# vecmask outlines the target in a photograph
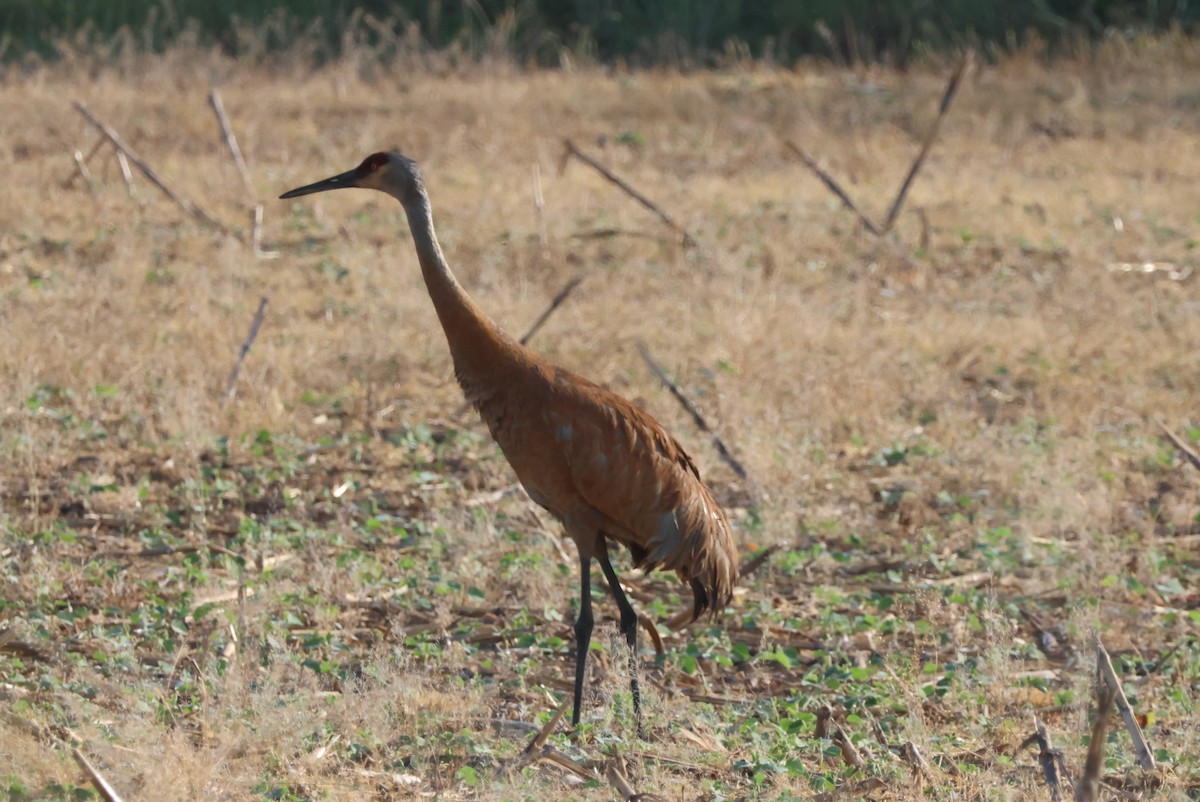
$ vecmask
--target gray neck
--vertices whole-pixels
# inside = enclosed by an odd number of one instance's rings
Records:
[[[512,347],[510,341],[488,318],[457,281],[450,270],[435,234],[429,200],[422,187],[417,183],[415,190],[400,198],[408,218],[424,281],[447,339],[459,382],[470,396],[473,392],[467,385],[494,373],[508,362],[499,353]]]

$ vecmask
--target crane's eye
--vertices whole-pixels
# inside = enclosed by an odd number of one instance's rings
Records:
[[[359,167],[359,172],[365,175],[375,171],[389,162],[387,154],[383,153],[376,153],[366,158]]]

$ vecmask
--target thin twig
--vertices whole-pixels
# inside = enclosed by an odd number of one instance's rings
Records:
[[[949,80],[940,102],[937,116],[924,141],[921,150],[911,166],[890,208],[882,227],[882,232],[885,233],[891,229],[901,209],[906,196],[917,174],[924,162],[939,132],[940,126],[955,96],[962,77],[971,61],[973,53],[968,48]]]
[[[818,18],[814,25],[814,30],[828,49],[830,57],[838,68],[842,68],[846,67],[846,61],[841,48],[838,43],[835,36],[824,19]]]
[[[523,752],[524,755],[531,756],[543,747],[561,719],[567,707],[567,702],[565,699],[558,707],[550,719],[535,735],[531,740]]]
[[[1035,743],[1039,746],[1038,760],[1049,788],[1052,802],[1059,802],[1062,798],[1060,782],[1056,766],[1057,765],[1056,756],[1048,731],[1043,722],[1034,715],[1035,732],[1021,745],[1022,750]]]
[[[1133,743],[1139,764],[1144,770],[1153,771],[1156,765],[1153,754],[1145,739],[1134,713],[1123,691],[1122,685],[1113,668],[1110,657],[1097,636],[1096,643],[1098,672],[1114,693],[1116,706],[1120,712]]]
[[[593,158],[581,151],[569,138],[564,141],[567,154],[575,156],[590,166],[646,208],[653,212],[667,225],[681,235],[683,244],[689,247],[698,246],[698,242],[688,231],[681,226],[666,212]]]
[[[822,181],[830,191],[834,193],[841,201],[843,205],[854,213],[865,228],[872,234],[876,236],[881,236],[882,232],[871,219],[866,216],[854,203],[849,196],[832,177],[820,167],[810,155],[799,146],[787,139],[783,144],[801,159],[802,163]]]
[[[847,193],[832,176],[822,169],[808,153],[791,141],[785,141],[784,145],[802,160],[804,165],[819,178],[832,193],[839,198],[843,205],[854,213],[865,228],[874,235],[881,236],[890,230],[899,214],[911,185],[927,157],[938,134],[940,126],[952,103],[967,67],[973,59],[973,51],[967,50],[949,80],[940,102],[937,116],[895,197],[882,226],[878,225],[859,209]],[[927,239],[928,226],[923,217],[923,242]]]
[[[217,118],[225,143],[232,156],[245,188],[247,192],[253,194],[253,182],[237,141],[229,122],[218,90],[212,89],[209,94],[208,100]]]
[[[838,747],[846,764],[853,768],[860,769],[865,766],[865,761],[861,754],[840,725],[835,725],[831,738],[832,742]]]
[[[927,212],[924,207],[918,206],[915,210],[921,225],[921,232],[918,247],[923,251],[928,249],[930,242],[930,224]]]
[[[520,339],[521,345],[527,345],[530,340],[548,319],[577,287],[583,280],[583,276],[576,276],[569,281],[555,296],[546,308],[532,324]]]
[[[543,195],[539,164],[535,161],[532,166],[533,198],[537,217],[538,227],[539,244],[544,248],[548,242],[547,229],[544,214],[544,208],[545,204]]]
[[[901,754],[909,763],[912,768],[915,775],[922,778],[928,783],[933,784],[934,780],[930,766],[914,742],[910,740],[905,742],[901,747]]]
[[[570,235],[570,239],[589,240],[611,239],[620,236],[654,240],[655,236],[647,232],[632,230],[626,230],[609,227],[578,232]]]
[[[870,721],[873,736],[878,744],[887,750],[888,755],[891,755],[891,746],[877,718],[872,717]]]
[[[262,235],[264,206],[260,203],[255,206],[253,213],[252,230],[252,250],[256,257],[261,259],[268,260],[280,257],[280,252],[273,250],[264,250],[262,247]]]
[[[883,796],[874,794],[875,791],[881,791],[887,787],[887,783],[882,777],[872,776],[855,782],[839,785],[835,791],[818,793],[811,796],[812,802],[839,802],[844,799],[850,798],[857,799],[870,799],[887,798],[887,794]]]
[[[137,198],[137,190],[133,183],[133,179],[128,160],[124,152],[117,150],[117,158],[121,171],[123,179],[127,188],[127,192],[131,198]]]
[[[122,798],[91,763],[87,759],[78,748],[72,748],[72,756],[89,777],[102,798],[108,802],[122,802]]]
[[[635,798],[637,793],[624,776],[618,766],[619,758],[616,755],[609,761],[606,769],[605,776],[624,802]]]
[[[814,726],[814,738],[823,739],[829,736],[830,728],[830,724],[833,715],[833,711],[830,705],[823,703],[817,708]]]
[[[173,202],[192,217],[223,232],[228,233],[226,227],[211,217],[200,208],[170,189],[145,161],[140,158],[121,138],[117,132],[101,120],[81,101],[75,100],[72,105],[82,115],[106,138],[110,141],[117,150],[124,153],[146,178],[157,187]]]
[[[1083,775],[1075,786],[1075,802],[1094,802],[1099,796],[1099,789],[1101,785],[1106,733],[1116,695],[1112,687],[1105,681],[1099,678],[1096,686],[1097,706],[1096,718],[1093,724]]]
[[[246,339],[242,344],[236,361],[229,375],[224,395],[225,402],[231,400],[234,396],[238,377],[244,361],[255,340],[265,317],[265,313],[269,302],[268,298],[264,296],[260,300],[258,308],[253,319]]]
[[[739,461],[734,458],[719,436],[714,432],[705,419],[687,397],[654,360],[644,344],[638,344],[638,350],[643,359],[663,384],[692,418],[697,427],[703,432],[710,435],[720,456],[733,470],[742,481],[748,481],[748,475]]]
[[[48,661],[52,658],[39,648],[29,643],[17,639],[17,633],[15,629],[7,627],[0,629],[0,654],[11,654],[22,658],[43,661]]]
[[[589,768],[574,760],[553,746],[545,746],[538,755],[538,759],[555,764],[567,770],[586,781],[601,779],[594,769]]]
[[[656,656],[660,657],[665,654],[665,648],[660,634],[652,618],[648,615],[644,613],[638,613],[638,620],[649,636],[654,646],[656,652]]]
[[[774,544],[761,550],[743,563],[739,568],[739,576],[744,579],[758,569],[780,548],[779,544]]]
[[[97,193],[96,187],[81,151],[75,150],[73,155],[76,166],[76,171],[72,177],[79,176],[83,178],[90,194],[96,197]]]
[[[86,164],[108,140],[100,137],[93,145],[86,156],[81,155],[80,151],[76,151],[76,162],[82,161]],[[62,188],[66,189],[71,187],[76,179],[82,176],[78,167],[61,184]]]
[[[1188,444],[1171,430],[1167,426],[1161,419],[1157,419],[1156,422],[1173,444],[1195,468],[1200,469],[1200,455],[1190,448]]]

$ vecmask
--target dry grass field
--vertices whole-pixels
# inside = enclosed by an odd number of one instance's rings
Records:
[[[531,341],[534,349],[643,404],[687,446],[730,513],[744,558],[776,545],[717,621],[670,633],[663,624],[690,599],[673,577],[622,570],[637,606],[661,624],[663,653],[642,637],[648,737],[635,738],[612,604],[596,572],[597,644],[582,731],[549,739],[585,773],[616,765],[637,791],[670,800],[799,799],[1051,799],[1035,747],[1024,743],[1042,719],[1072,776],[1081,775],[1095,704],[1095,635],[1102,637],[1159,765],[1144,771],[1116,713],[1106,736],[1102,799],[1200,799],[1200,474],[1163,430],[1197,448],[1200,420],[1200,43],[1174,39],[1106,44],[1090,56],[1048,64],[1033,53],[971,68],[893,232],[874,238],[781,144],[800,143],[876,218],[882,217],[935,115],[948,64],[899,73],[814,66],[783,72],[745,64],[699,73],[526,72],[500,59],[464,66],[418,56],[383,68],[363,54],[322,69],[244,67],[200,51],[6,71],[0,84],[0,776],[8,800],[97,798],[69,750],[77,745],[127,800],[622,799],[614,786],[519,754],[569,691],[578,567],[557,525],[530,502],[458,391],[398,203],[362,190],[278,202],[278,193],[350,168],[370,152],[395,146],[423,164],[443,245],[461,281],[501,326],[520,334],[572,277],[583,282]],[[75,175],[74,150],[87,154],[99,136],[70,105],[76,98],[113,127],[173,189],[229,228],[224,233],[189,218],[135,171],[130,190],[110,147],[87,159],[92,185]],[[578,160],[559,166],[567,137],[669,211],[701,244],[687,249],[656,218]],[[742,483],[638,356],[642,343],[706,415],[751,477]],[[244,188],[205,98],[217,86],[253,175]],[[262,296],[270,305],[229,403],[221,394]],[[249,247],[251,211],[264,204],[263,257]]]

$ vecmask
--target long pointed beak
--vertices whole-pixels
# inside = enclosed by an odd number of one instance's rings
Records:
[[[308,185],[306,185],[289,191],[281,195],[279,199],[287,199],[329,190],[344,188],[351,188],[357,186],[357,170],[352,170]]]

